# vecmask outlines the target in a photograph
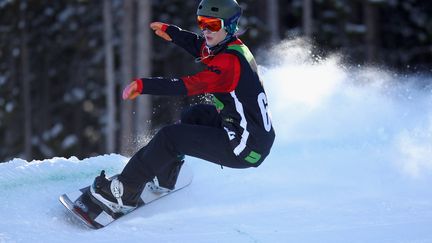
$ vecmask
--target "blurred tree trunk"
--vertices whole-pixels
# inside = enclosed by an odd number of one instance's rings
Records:
[[[111,0],[104,0],[103,12],[104,30],[105,56],[105,76],[107,85],[106,88],[107,119],[106,140],[106,152],[111,153],[115,151],[115,142],[116,124],[115,119],[116,115],[115,92],[114,68],[113,49],[113,39],[112,18],[112,5]]]
[[[37,134],[39,135],[42,134],[48,130],[51,126],[51,119],[52,121],[51,114],[51,107],[52,105],[50,101],[51,93],[50,85],[50,81],[48,73],[48,71],[46,71],[41,74],[41,78],[40,82],[43,83],[38,87],[41,88],[40,106],[37,106],[41,109],[39,113],[38,111],[38,116],[37,120],[39,121]],[[43,70],[49,70],[49,59],[48,55],[45,55],[41,61],[42,63],[43,61]],[[43,140],[44,144],[47,141]]]
[[[17,138],[17,134],[21,134],[23,129],[21,124],[19,124],[18,127],[16,122],[10,122],[11,120],[16,121],[21,114],[16,115],[17,112],[14,112],[8,115],[4,115],[4,120],[2,120],[2,125],[0,128],[4,133],[4,141],[0,141],[2,145],[2,149],[0,151],[1,156],[0,163],[8,160],[15,157],[15,155],[21,153],[21,143],[17,145],[17,140],[23,140]],[[6,67],[10,72],[10,81],[2,86],[9,95],[5,94],[5,98],[13,100],[12,90],[20,83],[19,71],[20,67],[20,60],[17,60],[12,54],[13,50],[21,44],[19,44],[21,37],[18,32],[16,35],[11,36],[9,42],[5,42],[5,50],[9,50],[8,56],[8,63]],[[14,11],[16,15],[20,15],[18,12]],[[17,152],[17,147],[20,147]],[[4,91],[1,88],[0,91]]]
[[[146,77],[151,75],[151,68],[152,70],[151,61],[151,49],[152,45],[151,40],[151,32],[149,26],[151,19],[152,13],[151,4],[151,0],[138,0],[138,13],[137,48],[137,55],[136,68],[138,77]],[[151,126],[152,110],[152,103],[151,96],[147,95],[143,95],[137,99],[136,124],[136,132],[140,138],[148,134]]]
[[[279,29],[279,7],[278,0],[268,0],[267,13],[267,20],[271,34],[271,41],[274,42],[280,40]]]
[[[312,38],[313,32],[313,0],[303,0],[303,15],[302,19],[303,25],[303,31],[305,36],[309,38]]]
[[[133,57],[132,51],[133,45],[133,0],[123,0],[123,12],[122,35],[122,49],[121,53],[122,79],[122,89],[132,81],[133,65],[132,67]],[[132,114],[132,102],[128,100],[121,102],[121,128],[120,145],[121,153],[125,153],[128,154],[131,146],[132,136],[133,123]]]
[[[366,45],[366,61],[370,63],[376,62],[377,60],[377,45],[378,41],[377,28],[377,4],[372,2],[369,0],[364,0],[364,20],[366,27],[365,41]]]
[[[31,129],[32,118],[30,92],[30,71],[29,64],[28,45],[27,41],[28,37],[27,32],[27,23],[26,19],[27,1],[20,1],[20,22],[21,48],[20,56],[21,62],[21,67],[22,93],[24,113],[24,143],[25,159],[29,161],[32,159],[32,127]]]

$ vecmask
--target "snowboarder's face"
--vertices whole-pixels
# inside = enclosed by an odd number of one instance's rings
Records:
[[[216,32],[211,32],[210,30],[206,29],[203,30],[203,32],[206,42],[207,46],[211,47],[215,46],[226,38],[227,34],[227,33],[224,28],[223,28]]]

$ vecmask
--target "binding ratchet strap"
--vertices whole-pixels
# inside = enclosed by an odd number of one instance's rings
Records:
[[[113,195],[117,200],[120,207],[120,208],[124,206],[122,200],[122,196],[124,191],[123,184],[116,178],[114,179],[113,179],[110,186],[111,190],[111,191]]]

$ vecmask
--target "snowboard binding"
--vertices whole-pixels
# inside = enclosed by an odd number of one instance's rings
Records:
[[[175,189],[175,187],[181,168],[184,163],[183,159],[175,162],[172,166],[168,167],[168,169],[153,178],[153,180],[148,183],[149,188],[155,193],[160,194],[164,193],[168,193]]]
[[[133,210],[137,208],[142,190],[137,190],[134,188],[129,187],[121,182],[117,175],[110,178],[106,178],[105,171],[102,170],[100,175],[96,177],[90,189],[90,195],[94,202],[98,204],[102,207],[106,208],[116,214],[126,214]]]

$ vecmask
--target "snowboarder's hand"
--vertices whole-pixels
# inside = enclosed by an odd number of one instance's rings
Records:
[[[138,79],[137,79],[131,83],[123,90],[123,94],[122,96],[124,100],[128,99],[131,100],[135,99],[137,96],[141,94],[143,89],[143,85],[142,80]]]
[[[172,38],[165,32],[167,28],[170,25],[160,22],[154,22],[150,24],[150,28],[154,30],[156,35],[157,35],[162,38],[168,41],[172,41]]]

